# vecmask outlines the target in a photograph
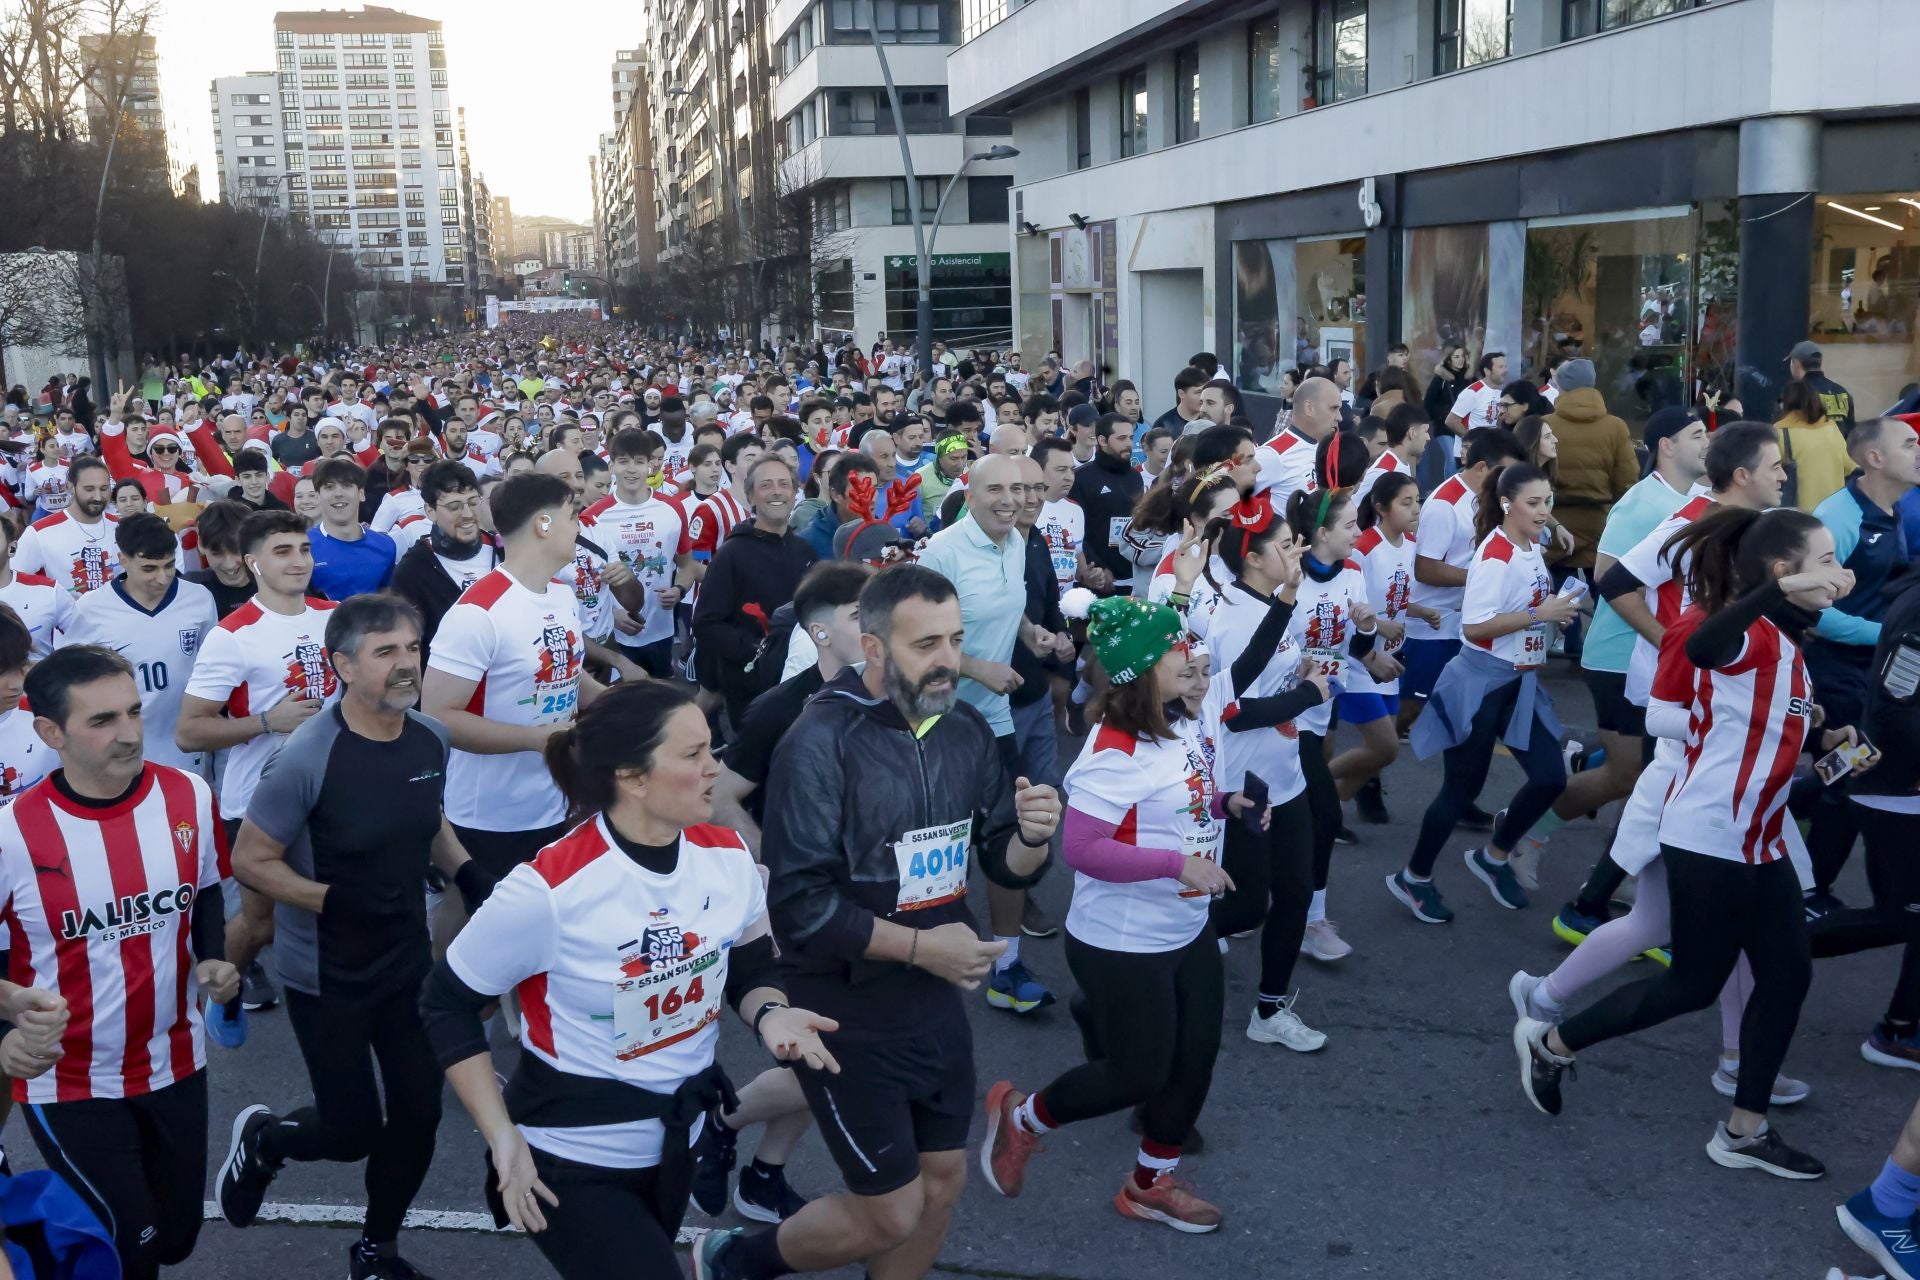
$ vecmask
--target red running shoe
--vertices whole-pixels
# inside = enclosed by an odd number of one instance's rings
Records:
[[[1039,1139],[1023,1130],[1015,1119],[1015,1111],[1027,1098],[1009,1082],[1000,1080],[989,1090],[985,1105],[987,1130],[980,1154],[980,1166],[987,1183],[999,1194],[1011,1198],[1021,1195],[1028,1160],[1041,1145]]]
[[[1153,1222],[1160,1222],[1180,1232],[1197,1234],[1216,1231],[1224,1220],[1222,1212],[1215,1206],[1199,1198],[1188,1184],[1164,1171],[1157,1175],[1149,1188],[1141,1190],[1130,1173],[1115,1199],[1116,1207],[1122,1215]]]

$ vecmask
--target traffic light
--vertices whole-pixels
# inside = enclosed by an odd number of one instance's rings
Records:
[[[570,294],[573,287],[573,277],[571,272],[565,272],[563,275],[563,292]]]

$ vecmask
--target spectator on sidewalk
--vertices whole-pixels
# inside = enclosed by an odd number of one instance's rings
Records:
[[[1561,393],[1546,421],[1557,443],[1557,475],[1553,486],[1556,518],[1574,538],[1573,551],[1560,563],[1565,568],[1592,571],[1595,551],[1610,509],[1640,480],[1640,469],[1629,428],[1622,419],[1610,413],[1603,397],[1595,385],[1595,368],[1589,359],[1572,359],[1561,365],[1558,372]]]

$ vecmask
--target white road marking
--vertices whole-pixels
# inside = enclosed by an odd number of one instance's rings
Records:
[[[366,1212],[359,1206],[268,1202],[260,1206],[256,1222],[276,1222],[301,1225],[360,1225]],[[516,1228],[496,1229],[491,1214],[479,1212],[414,1209],[407,1213],[403,1226],[408,1229],[520,1234]],[[709,1233],[709,1229],[682,1226],[675,1244],[689,1247]],[[204,1203],[206,1221],[219,1221],[222,1217],[217,1203],[210,1201]]]

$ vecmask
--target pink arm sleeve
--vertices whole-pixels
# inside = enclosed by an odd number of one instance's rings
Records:
[[[1185,857],[1179,851],[1144,848],[1120,842],[1113,837],[1117,827],[1069,806],[1065,811],[1063,825],[1063,854],[1067,865],[1091,878],[1111,883],[1131,883],[1163,878],[1178,878]]]

